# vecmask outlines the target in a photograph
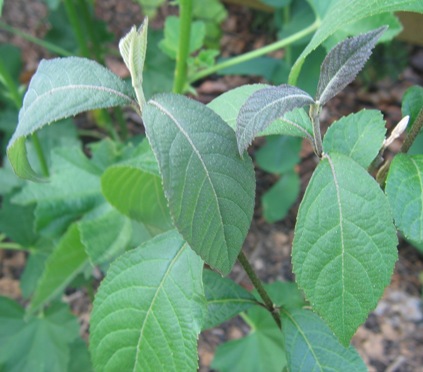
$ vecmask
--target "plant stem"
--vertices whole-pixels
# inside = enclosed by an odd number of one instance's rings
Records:
[[[79,6],[81,10],[81,17],[83,21],[89,37],[91,41],[92,48],[96,61],[104,65],[104,59],[102,55],[100,46],[101,44],[98,38],[98,35],[94,26],[94,21],[90,13],[90,9],[89,9],[87,0],[78,0]]]
[[[403,153],[407,153],[411,147],[420,132],[420,131],[423,126],[423,107],[419,112],[418,116],[417,117],[414,121],[409,132],[408,133],[405,139],[400,151]]]
[[[238,259],[241,265],[249,277],[252,283],[257,290],[265,305],[267,309],[271,314],[279,328],[281,329],[281,322],[278,309],[273,303],[271,299],[266,291],[263,286],[260,280],[257,276],[245,255],[242,250],[238,256]]]
[[[289,66],[292,65],[292,49],[290,45],[287,45],[285,48],[285,53],[284,58],[286,62]],[[291,5],[288,5],[283,8],[283,15],[284,23],[286,24],[290,21],[291,17]]]
[[[242,63],[261,56],[274,51],[285,47],[299,40],[304,37],[313,32],[318,28],[320,24],[320,20],[316,19],[311,25],[304,29],[286,38],[273,43],[261,48],[246,53],[233,58],[228,59],[209,68],[202,70],[198,72],[189,79],[190,84],[191,83],[223,69]]]
[[[77,10],[74,3],[74,0],[64,0],[64,4],[69,21],[72,27],[76,37],[81,55],[87,58],[90,56],[89,49],[86,41],[85,36],[80,24]]]
[[[192,0],[180,0],[180,18],[179,41],[178,52],[176,62],[175,77],[173,87],[173,93],[183,93],[184,88],[187,80],[187,60],[189,55],[190,35],[191,30],[192,8]]]
[[[40,46],[51,52],[64,57],[72,56],[72,53],[68,51],[49,42],[40,39],[29,34],[25,32],[10,26],[5,23],[0,21],[0,29],[4,30],[20,37],[32,43]]]
[[[315,146],[314,150],[316,154],[319,158],[322,156],[323,149],[321,133],[320,128],[320,116],[319,118],[321,108],[319,104],[312,104],[310,107],[309,115],[312,122],[313,127],[314,145]]]

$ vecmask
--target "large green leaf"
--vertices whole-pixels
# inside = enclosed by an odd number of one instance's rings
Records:
[[[231,90],[222,94],[209,103],[208,106],[220,116],[232,129],[236,130],[236,122],[240,109],[251,95],[258,90],[268,86],[264,84],[253,84],[251,85],[245,85]],[[263,131],[257,134],[258,136],[267,135],[273,135],[278,134],[295,136],[312,139],[312,126],[309,118],[303,109],[296,109],[287,113],[281,118],[274,121]]]
[[[411,156],[403,154],[398,154],[392,161],[386,184],[386,193],[392,209],[396,225],[406,238],[417,245],[422,245],[423,241],[423,155],[417,155]]]
[[[123,105],[136,105],[131,88],[110,71],[97,63],[83,58],[69,57],[55,59],[41,62],[36,73],[31,81],[19,114],[19,122],[15,132],[8,146],[8,157],[16,172],[19,176],[35,180],[39,180],[27,161],[24,138],[45,125],[53,122],[88,110]]]
[[[184,371],[197,371],[197,339],[201,329],[206,307],[202,284],[202,276],[203,262],[189,247],[174,230],[158,236],[138,248],[128,252],[111,264],[107,276],[101,285],[96,297],[91,318],[90,346],[94,367],[100,371],[118,370],[129,371],[161,371],[165,370]]]
[[[175,225],[193,250],[197,252],[209,265],[224,274],[229,273],[237,257],[250,226],[254,207],[255,179],[251,160],[247,155],[243,160],[239,157],[234,133],[217,114],[202,104],[184,97],[171,94],[162,94],[149,101],[144,111],[143,118],[148,138],[158,161],[171,214]]]
[[[385,122],[380,111],[374,110],[363,110],[357,113],[348,115],[333,123],[326,132],[323,142],[323,148],[326,153],[336,152],[344,154],[348,156],[365,168],[369,166],[378,153],[384,141],[386,131]]]
[[[216,326],[233,317],[241,312],[246,310],[257,303],[253,295],[230,279],[224,278],[220,275],[210,270],[204,270],[203,275],[203,279],[205,294],[207,300],[208,314],[203,325],[203,329],[211,328]]]
[[[27,309],[28,313],[32,313],[51,300],[61,294],[64,289],[77,275],[83,271],[88,264],[88,257],[85,251],[85,248],[81,241],[80,233],[76,224],[72,224],[57,246],[53,253],[49,256],[45,264],[45,268],[43,274],[38,282],[37,287],[31,301],[30,305]]]
[[[304,290],[306,296],[315,310],[320,314],[344,345],[348,345],[351,338],[359,325],[364,322],[369,312],[375,307],[385,288],[389,283],[397,256],[397,238],[388,202],[376,181],[356,162],[342,154],[333,153],[325,156],[316,169],[309,184],[299,210],[293,245],[293,268],[298,285]]]
[[[106,199],[117,209],[126,216],[149,225],[156,231],[166,231],[172,227],[170,216],[160,177],[145,171],[138,166],[130,165],[116,165],[108,168],[101,177],[102,191]]]
[[[296,108],[300,108],[307,105],[313,104],[314,100],[304,91],[291,85],[284,84],[277,87],[272,86],[255,91],[246,101],[240,110],[237,119],[237,126],[236,133],[239,153],[242,154],[259,132],[263,131],[274,121],[283,117],[288,112]]]
[[[291,71],[289,83],[295,85],[302,66],[307,56],[328,38],[338,30],[349,24],[353,23],[367,17],[377,14],[396,11],[411,11],[423,13],[423,2],[420,0],[391,0],[387,1],[373,0],[364,1],[360,0],[340,0],[333,2],[321,21],[320,26],[310,42],[296,61]]]
[[[0,370],[11,372],[29,371],[33,372],[44,371],[66,371],[70,358],[70,345],[78,338],[79,328],[77,320],[71,313],[68,307],[62,304],[55,304],[44,311],[43,316],[25,319],[24,309],[12,300],[0,296]]]
[[[285,342],[285,348],[288,364],[288,369],[292,371],[351,371],[349,372],[367,371],[367,368],[356,351],[352,346],[346,348],[340,344],[338,340],[324,322],[315,314],[311,310],[302,309],[288,310],[282,309],[281,313],[283,326],[282,331]]]

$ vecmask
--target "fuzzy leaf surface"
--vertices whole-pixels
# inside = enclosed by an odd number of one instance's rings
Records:
[[[332,124],[328,129],[323,140],[323,148],[326,153],[337,152],[348,156],[365,168],[369,166],[378,153],[384,140],[386,132],[385,122],[380,111],[374,110],[362,110],[362,111],[343,117]]]
[[[255,187],[255,178],[252,162],[248,156],[243,159],[238,156],[235,134],[218,115],[204,105],[184,97],[171,94],[161,94],[149,101],[145,108],[143,117],[147,136],[158,161],[165,192],[174,224],[193,250],[199,254],[210,266],[224,274],[229,273],[238,255],[250,226],[254,207]]]
[[[47,124],[89,110],[118,106],[135,104],[132,88],[106,68],[95,62],[84,58],[73,57],[42,60],[30,83],[19,114],[19,122],[15,132],[8,145],[8,157],[16,173],[21,177],[39,181],[39,178],[32,169],[28,161],[25,148],[24,138]]]
[[[281,314],[283,327],[282,331],[285,341],[285,345],[288,365],[288,369],[292,371],[347,371],[345,372],[367,371],[366,367],[359,355],[353,346],[344,347],[339,342],[327,325],[316,314],[309,310],[303,309],[296,309],[292,310],[282,309]]]
[[[315,102],[309,94],[298,88],[285,84],[277,87],[270,87],[264,88],[253,93],[247,100],[241,108],[237,120],[237,126],[236,133],[239,153],[241,154],[245,151],[257,134],[264,130],[275,120],[283,117],[286,112],[311,104]]]
[[[299,210],[293,245],[293,269],[298,284],[304,291],[313,308],[327,323],[343,345],[348,345],[351,338],[360,324],[364,322],[369,312],[374,309],[385,288],[389,283],[397,256],[397,238],[388,202],[376,181],[356,162],[342,154],[333,153],[325,156],[316,169],[308,186]]]
[[[95,300],[91,320],[91,333],[90,348],[95,370],[156,371],[172,370],[177,371],[197,371],[197,339],[202,327],[202,320],[206,310],[206,305],[202,283],[203,262],[189,247],[179,234],[174,230],[155,237],[137,248],[126,253],[111,264],[107,276],[101,285]]]
[[[411,156],[403,154],[397,154],[394,158],[391,164],[390,169],[386,183],[386,193],[392,209],[396,226],[404,235],[407,239],[416,244],[421,245],[423,242],[423,155],[415,155]]]
[[[265,88],[270,86],[263,84],[251,84],[238,87],[222,94],[209,103],[207,106],[217,113],[232,129],[236,130],[238,114],[241,108],[252,94],[258,90]],[[309,117],[303,109],[295,109],[285,114],[282,118],[273,121],[264,131],[258,133],[258,136],[273,135],[277,134],[294,136],[312,139],[312,126]]]
[[[340,0],[333,1],[329,8],[321,20],[320,25],[317,31],[310,42],[295,62],[290,74],[289,83],[295,85],[302,67],[307,56],[326,40],[329,36],[333,35],[336,31],[343,28],[348,25],[373,15],[389,12],[404,11],[423,13],[423,2],[420,0],[393,0],[387,1],[373,0],[369,0],[365,2],[361,0]],[[320,3],[324,6],[326,2]]]
[[[233,317],[241,312],[246,310],[257,303],[253,295],[242,287],[230,279],[224,278],[220,275],[210,270],[204,270],[203,275],[203,280],[208,309],[208,315],[205,320],[203,327],[203,329],[211,328],[216,326]]]
[[[369,58],[375,45],[380,37],[386,29],[386,27],[381,27],[377,29],[346,40],[338,44],[331,50],[322,63],[320,77],[318,85],[316,99],[323,105],[346,87],[350,83],[354,80],[356,76]]]

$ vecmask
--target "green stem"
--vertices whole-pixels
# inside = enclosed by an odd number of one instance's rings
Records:
[[[316,154],[319,158],[322,156],[323,150],[322,140],[320,128],[320,110],[321,108],[319,104],[312,104],[310,107],[309,115],[312,122],[313,128],[314,146],[314,150]]]
[[[423,107],[419,112],[418,116],[417,117],[413,123],[410,130],[407,135],[402,146],[400,151],[403,153],[407,153],[411,147],[415,140],[419,134],[421,129],[423,126]]]
[[[69,21],[72,27],[76,37],[79,47],[80,55],[87,58],[90,56],[89,50],[84,33],[80,24],[79,19],[78,13],[73,0],[64,0],[64,4]]]
[[[116,107],[114,111],[114,113],[120,128],[120,137],[125,141],[128,137],[128,129],[124,116],[123,117],[123,112],[121,107]]]
[[[22,105],[22,97],[17,84],[1,60],[0,61],[0,82],[3,83],[9,93],[9,96],[11,100],[12,100],[18,110]]]
[[[0,243],[0,249],[17,250],[24,250],[24,248],[18,244],[17,243],[1,242]]]
[[[189,55],[190,35],[191,30],[192,8],[192,0],[180,0],[180,20],[179,41],[178,52],[176,61],[175,76],[173,87],[173,93],[183,93],[184,88],[187,81],[187,60]]]
[[[89,9],[87,0],[78,0],[79,6],[81,10],[81,16],[88,34],[96,61],[104,65],[104,59],[102,55],[100,46],[101,46],[96,29],[93,27],[94,23],[93,17],[91,15],[90,9]]]
[[[68,51],[49,42],[42,40],[27,33],[10,26],[0,21],[0,29],[4,30],[20,37],[32,43],[40,46],[51,52],[64,57],[72,56],[72,53]]]
[[[233,66],[250,60],[256,58],[274,51],[285,47],[301,39],[309,34],[313,32],[318,28],[320,24],[320,20],[316,19],[315,22],[306,28],[282,40],[273,43],[261,48],[246,53],[233,58],[228,59],[209,68],[202,70],[198,72],[189,79],[190,84],[191,83],[223,69],[228,68]]]
[[[265,305],[267,309],[271,314],[279,328],[281,329],[281,319],[280,321],[279,311],[272,301],[253,269],[245,255],[242,250],[238,256],[238,259],[241,265],[249,277],[252,283],[257,290]]]
[[[285,53],[284,58],[288,65],[290,66],[292,63],[292,50],[291,45],[287,45],[285,48]],[[290,5],[288,5],[283,8],[283,16],[285,24],[289,22],[291,18],[291,10]]]

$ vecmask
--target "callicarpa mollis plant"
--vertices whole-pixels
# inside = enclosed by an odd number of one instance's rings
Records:
[[[8,147],[8,157],[17,175],[35,182],[15,198],[22,202],[48,194],[58,197],[67,193],[54,186],[57,179],[66,180],[69,196],[55,216],[52,229],[63,229],[65,233],[26,310],[26,318],[36,316],[66,282],[53,286],[50,278],[59,278],[68,267],[100,266],[106,274],[96,294],[90,321],[90,351],[94,369],[100,371],[130,370],[139,371],[189,371],[198,369],[197,340],[201,331],[216,326],[239,313],[252,329],[246,337],[220,347],[212,367],[219,370],[229,369],[279,371],[286,369],[296,371],[324,370],[365,371],[366,367],[350,342],[352,336],[378,302],[390,280],[397,257],[397,228],[409,238],[398,216],[405,215],[396,201],[404,196],[400,176],[396,175],[402,163],[417,164],[417,176],[422,174],[422,161],[404,154],[392,163],[387,177],[382,175],[383,151],[408,122],[406,117],[388,140],[382,114],[375,110],[363,110],[333,122],[322,139],[319,116],[323,106],[353,80],[369,58],[372,50],[387,28],[381,27],[339,42],[328,54],[322,64],[315,98],[294,85],[306,55],[324,40],[323,30],[316,34],[291,71],[290,85],[270,86],[262,84],[245,85],[224,93],[207,105],[174,93],[161,93],[147,100],[143,87],[143,69],[146,54],[148,19],[138,28],[133,27],[119,43],[120,52],[131,76],[131,86],[103,66],[84,58],[70,57],[42,61],[28,88],[19,116],[19,123]],[[255,197],[255,176],[252,161],[246,150],[255,137],[280,134],[303,138],[311,143],[319,162],[307,187],[298,212],[292,251],[293,270],[298,284],[277,282],[263,286],[241,249],[252,220]],[[93,147],[91,160],[80,152],[56,151],[56,172],[47,181],[32,169],[26,153],[25,138],[47,124],[88,110],[129,105],[142,117],[146,139],[117,147],[107,140]],[[251,293],[227,278],[237,259],[256,288]],[[124,251],[135,226],[144,233],[135,248]],[[85,190],[80,200],[71,200],[74,187]],[[80,210],[68,216],[70,203],[78,203]],[[341,10],[337,4],[329,15],[335,20]],[[114,215],[114,225],[104,223],[105,215]],[[394,10],[376,4],[373,10],[378,12]],[[83,175],[75,185],[76,167]],[[377,173],[384,182],[378,183],[370,174]],[[181,1],[181,21],[187,16]],[[181,57],[189,51],[182,46]],[[187,73],[177,67],[177,75]],[[120,239],[109,239],[115,232]],[[61,261],[67,265],[50,265]],[[41,227],[49,224],[39,221]]]

